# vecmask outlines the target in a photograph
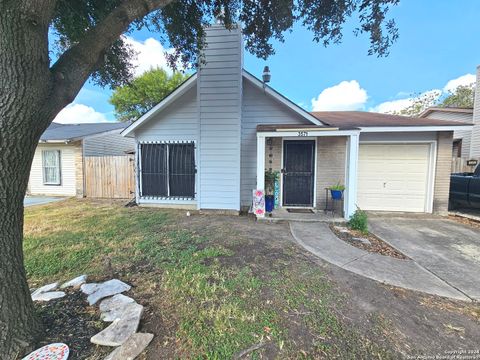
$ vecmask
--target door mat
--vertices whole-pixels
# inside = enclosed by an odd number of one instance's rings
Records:
[[[295,208],[286,208],[287,212],[292,213],[314,213],[313,210],[309,209]]]

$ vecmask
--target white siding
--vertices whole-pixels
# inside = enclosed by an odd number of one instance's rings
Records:
[[[33,195],[47,195],[70,196],[76,196],[75,162],[75,157],[74,146],[62,144],[57,145],[49,144],[39,144],[36,149],[30,173],[29,185],[30,193]],[[42,150],[60,150],[61,168],[61,185],[43,185],[43,171]]]
[[[311,124],[310,122],[277,101],[252,84],[249,80],[243,79],[242,125],[241,158],[241,206],[250,206],[252,199],[252,191],[256,185],[256,126],[259,124]]]
[[[476,89],[475,96],[474,109],[473,120],[474,126],[472,130],[472,138],[470,150],[470,156],[473,158],[480,159],[480,64],[477,68],[476,83]]]
[[[135,140],[128,137],[124,137],[120,134],[123,129],[119,129],[106,133],[92,136],[85,138],[83,142],[84,148],[84,156],[118,156],[125,155],[125,152],[135,150]]]
[[[207,45],[204,51],[204,59],[206,63],[201,65],[198,74],[197,86],[199,97],[199,107],[200,127],[194,128],[199,134],[199,205],[201,209],[213,209],[240,210],[240,128],[242,85],[242,43],[241,32],[239,28],[230,31],[218,25],[214,25],[206,29],[206,41]]]
[[[161,141],[188,140],[190,141],[197,140],[198,116],[197,112],[196,89],[193,88],[175,101],[159,114],[135,130],[135,139],[140,142],[147,141]]]
[[[433,111],[427,115],[426,118],[439,119],[439,120],[456,121],[471,124],[473,120],[472,114],[466,113],[451,112],[437,111]],[[458,130],[453,132],[453,139],[462,139],[462,151],[461,156],[464,158],[469,158],[470,154],[472,130]]]

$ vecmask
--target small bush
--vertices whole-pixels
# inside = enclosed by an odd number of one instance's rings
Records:
[[[348,222],[347,224],[350,229],[360,231],[365,234],[368,233],[368,218],[366,212],[358,208],[357,209],[354,214]]]

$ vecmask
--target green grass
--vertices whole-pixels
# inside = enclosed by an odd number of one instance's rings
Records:
[[[179,358],[218,359],[231,358],[235,353],[257,343],[267,342],[279,358],[310,358],[327,357],[350,358],[386,358],[388,354],[345,325],[338,317],[335,310],[342,298],[334,292],[330,283],[321,269],[299,256],[294,245],[289,244],[282,250],[267,247],[270,239],[260,243],[254,241],[252,250],[243,262],[238,260],[239,252],[253,243],[243,234],[236,233],[228,226],[200,231],[177,225],[176,220],[183,212],[152,209],[130,208],[104,203],[71,200],[63,203],[27,209],[25,219],[25,263],[30,283],[40,285],[51,281],[64,280],[82,273],[100,277],[105,276],[106,258],[117,269],[130,268],[122,280],[135,282],[138,294],[149,293],[150,311],[161,313],[162,321],[174,324],[175,353]],[[134,269],[142,264],[147,264],[151,276]],[[273,255],[268,260],[264,254]],[[254,359],[259,353],[252,353]]]

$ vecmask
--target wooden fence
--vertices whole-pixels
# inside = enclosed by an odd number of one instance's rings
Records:
[[[133,198],[135,190],[134,167],[134,156],[124,155],[126,156],[112,156],[90,157],[85,157],[85,196],[93,198]]]
[[[475,168],[475,166],[468,166],[467,164],[467,160],[463,158],[458,157],[454,157],[452,160],[452,164],[451,173],[473,172]]]

